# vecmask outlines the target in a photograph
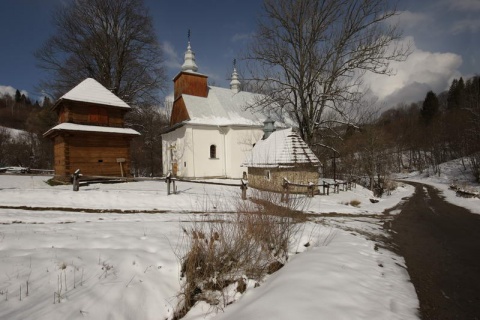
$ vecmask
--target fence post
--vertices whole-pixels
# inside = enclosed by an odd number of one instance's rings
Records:
[[[310,197],[314,198],[314,184],[312,182],[308,182],[307,192],[307,196]]]
[[[167,195],[170,195],[170,191],[171,177],[171,173],[169,172],[166,177],[165,183],[166,181],[167,185]]]
[[[289,182],[284,176],[283,181],[283,185],[282,183],[283,191],[282,196],[280,201],[288,203],[289,199]]]
[[[240,189],[242,190],[242,194],[241,196],[242,200],[246,200],[247,198],[246,194],[247,192],[248,187],[247,186],[247,182],[246,182],[242,179],[241,178],[241,182]]]
[[[73,176],[73,191],[79,191],[79,182],[81,174],[80,173],[80,169],[78,169],[73,173],[72,178]]]

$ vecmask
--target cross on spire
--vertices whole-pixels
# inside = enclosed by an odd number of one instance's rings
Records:
[[[191,35],[191,31],[192,30],[188,29],[188,35],[187,33],[188,41],[189,43],[190,41]]]

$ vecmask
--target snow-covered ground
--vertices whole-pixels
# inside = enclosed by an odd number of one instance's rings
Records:
[[[50,177],[32,176],[0,175],[0,294],[0,319],[167,319],[172,316],[181,284],[178,255],[182,248],[182,225],[196,219],[200,215],[193,212],[229,212],[235,210],[235,204],[240,200],[240,188],[177,182],[178,194],[167,196],[165,182],[151,181],[114,184],[91,184],[74,193],[71,186],[49,186],[44,182]],[[332,212],[353,214],[352,218],[315,218],[304,224],[292,245],[290,262],[282,269],[268,278],[257,288],[249,288],[244,295],[234,294],[238,301],[227,307],[212,307],[201,302],[188,313],[185,319],[355,319],[417,319],[418,301],[404,264],[403,258],[376,246],[374,242],[362,236],[362,231],[379,234],[383,232],[378,220],[363,214],[379,214],[413,192],[413,188],[403,185],[392,195],[375,204],[370,203],[371,193],[357,185],[353,190],[327,196],[315,196],[308,206],[308,211],[312,213]],[[357,199],[360,203],[359,208],[346,204]]]
[[[148,181],[113,184],[92,184],[88,186],[81,186],[79,192],[73,192],[71,184],[52,187],[44,183],[50,177],[38,176],[30,176],[18,177],[5,175],[0,177],[0,206],[40,208],[66,208],[129,211],[162,211],[185,212],[233,212],[241,197],[240,187],[230,187],[183,182],[176,182],[178,194],[167,196],[167,184],[163,181]],[[316,196],[312,199],[303,201],[305,211],[309,213],[329,213],[333,212],[351,214],[378,214],[398,203],[400,198],[410,195],[414,191],[411,186],[401,183],[392,196],[380,198],[378,203],[371,203],[369,198],[373,198],[371,191],[358,186],[351,190],[325,196]],[[353,199],[360,202],[358,206],[348,205]],[[238,183],[238,181],[228,181],[222,180],[226,183]],[[253,190],[248,188],[248,195]]]

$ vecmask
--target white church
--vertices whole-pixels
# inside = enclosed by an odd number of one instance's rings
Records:
[[[227,178],[238,179],[246,176],[247,168],[242,165],[257,141],[261,139],[264,133],[263,128],[266,116],[246,107],[255,105],[264,96],[257,94],[241,91],[237,72],[234,66],[229,88],[222,88],[208,85],[206,75],[199,73],[195,60],[195,56],[189,42],[181,70],[174,79],[174,100],[171,114],[170,127],[162,136],[163,162],[163,174],[171,173],[177,177],[193,179],[210,178]]]

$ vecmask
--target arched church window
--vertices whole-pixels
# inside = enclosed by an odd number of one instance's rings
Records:
[[[210,158],[216,158],[216,145],[211,145],[210,148]]]

